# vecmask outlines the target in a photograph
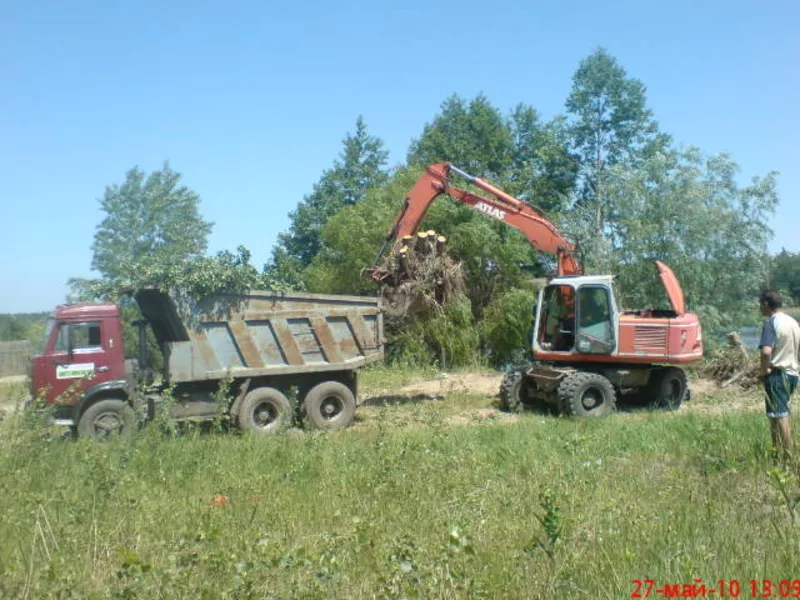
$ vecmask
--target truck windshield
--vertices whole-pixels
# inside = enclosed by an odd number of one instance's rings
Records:
[[[42,342],[42,351],[46,351],[47,347],[47,343],[52,332],[55,326],[55,317],[51,316],[47,318],[45,326],[44,336]]]

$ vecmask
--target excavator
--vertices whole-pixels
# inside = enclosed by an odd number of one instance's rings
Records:
[[[501,408],[514,412],[539,404],[552,405],[565,414],[577,416],[604,416],[614,411],[620,396],[637,395],[656,407],[675,411],[689,396],[687,378],[682,366],[700,360],[703,354],[702,330],[698,316],[687,311],[683,291],[673,271],[663,262],[655,261],[655,266],[671,305],[671,309],[622,310],[616,295],[612,275],[585,275],[574,245],[562,236],[545,214],[526,202],[513,197],[482,179],[470,175],[448,163],[430,164],[411,189],[379,253],[378,259],[394,239],[392,251],[397,252],[403,240],[415,233],[431,203],[443,195],[519,230],[536,250],[556,256],[556,272],[539,292],[534,312],[532,340],[533,364],[507,372],[500,386]],[[454,186],[450,181],[455,174],[488,196]]]

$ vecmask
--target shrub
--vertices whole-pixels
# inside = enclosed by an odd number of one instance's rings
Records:
[[[485,345],[488,359],[493,366],[501,366],[506,364],[523,362],[530,346],[533,320],[533,310],[535,302],[535,292],[527,289],[512,289],[493,300],[486,310],[480,325],[480,333]]]

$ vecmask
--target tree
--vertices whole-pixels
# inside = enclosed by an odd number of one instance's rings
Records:
[[[618,165],[636,166],[659,153],[667,150],[670,137],[660,132],[651,112],[646,106],[646,88],[641,81],[628,77],[626,72],[606,50],[599,48],[581,62],[573,77],[573,86],[565,105],[570,118],[572,147],[580,159],[580,190],[576,203],[581,223],[572,223],[575,235],[588,251],[588,262],[600,264],[612,247],[608,226],[609,221],[614,219],[619,211],[610,201],[606,188],[608,169]]]
[[[177,269],[188,260],[200,257],[204,254],[212,224],[202,219],[198,210],[199,196],[180,183],[181,176],[165,162],[163,168],[146,176],[138,167],[128,171],[124,184],[108,186],[100,205],[106,216],[97,228],[93,245],[92,268],[101,274],[104,280],[114,286],[135,285],[141,278],[141,273],[161,269]]]
[[[653,260],[662,260],[671,266],[680,280],[690,307],[700,313],[706,328],[721,326],[732,327],[754,313],[754,299],[768,278],[769,260],[766,247],[772,233],[766,223],[777,205],[776,173],[753,179],[750,185],[742,187],[735,182],[739,166],[726,154],[705,157],[695,148],[680,153],[654,155],[638,166],[618,164],[610,168],[607,175],[606,192],[610,203],[618,209],[615,224],[616,235],[626,243],[617,244],[612,256],[624,305],[629,307],[666,306],[666,297],[652,265]]]
[[[468,103],[454,93],[441,106],[440,112],[435,116],[432,122],[425,125],[421,136],[413,141],[408,152],[407,161],[409,165],[424,166],[431,163],[450,162],[469,173],[481,177],[501,178],[507,173],[514,150],[511,131],[498,109],[494,107],[484,95],[480,94]]]
[[[13,341],[26,339],[29,324],[23,321],[19,315],[11,314],[6,315],[0,315],[0,341]]]
[[[787,299],[792,299],[795,305],[800,301],[800,253],[789,252],[784,248],[777,255],[773,257],[770,272],[769,286],[779,289],[784,293]]]
[[[547,123],[542,123],[538,113],[533,107],[519,103],[512,112],[507,122],[512,136],[513,147],[509,169],[510,173],[503,190],[522,199],[526,199],[536,207],[552,215],[557,214],[567,204],[574,189],[579,165],[577,156],[568,151],[568,132],[563,118],[559,117]]]
[[[344,207],[360,202],[368,190],[383,185],[389,177],[385,169],[388,153],[384,150],[382,140],[369,134],[364,118],[358,116],[355,132],[345,137],[339,159],[335,161],[333,167],[324,173],[310,195],[306,196],[290,214],[291,223],[288,232],[279,234],[268,269],[273,277],[297,287],[301,285],[301,272],[319,252],[322,246],[321,231],[328,219]]]
[[[212,225],[201,218],[198,210],[199,196],[180,183],[181,176],[165,163],[162,169],[147,176],[137,168],[128,171],[124,184],[108,186],[100,203],[106,215],[97,228],[93,245],[92,267],[100,273],[100,279],[69,279],[70,293],[68,301],[107,299],[127,303],[126,294],[144,286],[153,285],[175,292],[182,292],[200,297],[222,291],[235,292],[255,288],[282,288],[279,284],[250,264],[250,251],[241,245],[235,252],[222,251],[213,256],[206,256],[207,238]]]

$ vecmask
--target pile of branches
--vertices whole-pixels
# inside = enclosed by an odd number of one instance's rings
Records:
[[[398,250],[387,255],[380,264],[373,269],[372,276],[380,284],[384,310],[388,315],[398,317],[416,313],[429,312],[445,305],[451,297],[464,291],[464,277],[461,263],[450,258],[446,251],[446,237],[431,230],[418,233],[414,236],[404,236]]]
[[[744,389],[752,388],[761,384],[759,358],[758,353],[748,350],[738,333],[734,332],[727,335],[728,346],[716,350],[706,359],[703,370],[704,375],[715,381],[722,389],[735,384]]]

